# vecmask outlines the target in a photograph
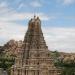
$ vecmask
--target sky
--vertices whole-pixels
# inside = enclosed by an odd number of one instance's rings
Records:
[[[46,43],[49,49],[50,50],[54,50],[52,51],[56,50],[62,52],[75,52],[75,0],[0,0],[0,45],[3,45],[8,41],[12,39],[17,40],[15,41],[22,40],[23,40],[28,27],[28,21],[32,18],[33,18],[34,15],[39,16],[42,22],[42,29]]]

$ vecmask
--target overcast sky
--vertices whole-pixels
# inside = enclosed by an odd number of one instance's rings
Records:
[[[75,52],[75,0],[0,0],[0,45],[4,45],[5,43],[11,39],[18,40],[23,40],[25,34],[28,26],[28,22],[30,18],[31,19],[34,15],[35,14],[40,17],[40,18],[42,22],[42,30],[44,34],[45,39],[48,46],[49,50],[56,50],[64,52]]]

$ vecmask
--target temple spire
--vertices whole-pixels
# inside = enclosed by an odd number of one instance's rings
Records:
[[[16,60],[15,64],[12,66],[11,71],[11,75],[59,75],[59,73],[57,73],[61,70],[57,69],[56,68],[54,65],[53,56],[52,58],[50,53],[52,52],[49,51],[45,41],[44,38],[41,27],[41,21],[39,17],[34,16],[29,22],[28,29],[24,38],[23,44],[22,46],[21,53],[20,52],[19,57],[18,55],[15,60]],[[21,54],[21,57],[20,55]]]

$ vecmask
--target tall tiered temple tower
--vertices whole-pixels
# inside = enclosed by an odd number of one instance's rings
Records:
[[[11,75],[58,75],[60,74],[60,70],[55,67],[53,62],[54,62],[50,54],[50,50],[49,52],[47,45],[46,47],[46,42],[45,42],[41,28],[41,19],[40,21],[39,17],[35,17],[34,15],[34,18],[30,20],[28,26],[29,24],[28,29],[24,38],[23,45],[21,49],[18,53],[17,57],[15,61],[15,64],[12,66],[11,71]]]

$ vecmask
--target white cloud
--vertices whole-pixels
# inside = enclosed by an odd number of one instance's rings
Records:
[[[25,13],[11,12],[13,13],[10,12],[8,12],[6,13],[0,17],[0,21],[11,21],[24,20],[32,18],[34,15],[34,13],[25,12]],[[49,16],[49,17],[43,13],[36,13],[36,15],[40,17],[41,20],[45,20],[54,19],[56,18],[53,16]],[[9,17],[8,18],[8,16],[9,16]]]
[[[3,22],[5,23],[1,22],[3,23],[0,22],[0,45],[3,45],[4,44],[11,39],[18,40],[23,40],[25,32],[26,32],[27,28],[26,26],[20,25],[15,23],[11,23]]]
[[[41,7],[42,5],[42,3],[36,0],[34,2],[33,0],[30,4],[31,6],[36,7]]]
[[[28,7],[26,8],[32,7],[37,8],[38,7],[42,7],[43,5],[43,3],[37,0],[33,0],[29,2],[19,2],[18,10],[19,9],[23,8]]]
[[[54,28],[50,27],[52,28],[48,27],[42,27],[43,32],[44,34],[45,40],[48,46],[49,50],[57,50],[63,52],[75,52],[75,28]],[[0,45],[4,44],[5,43],[11,39],[19,40],[23,40],[25,35],[25,33],[27,30],[27,26],[19,25],[12,23],[3,23],[3,21],[1,25],[0,23]]]
[[[11,16],[15,19],[13,20],[18,19],[16,20],[21,19],[21,20],[25,19],[29,19],[33,17],[34,15],[34,13],[28,13],[30,12],[25,13],[27,12],[23,13],[16,13],[16,12]],[[36,13],[36,15],[40,17],[41,20],[49,20],[50,18],[46,15],[43,13]],[[53,17],[52,18],[53,20]]]
[[[1,9],[0,14],[1,17],[2,15],[1,14],[5,15],[3,14],[6,13],[10,11],[8,7],[8,4],[5,2],[0,2],[0,11]]]
[[[13,21],[24,20],[26,20],[31,18],[35,15],[32,13],[26,12],[28,13],[24,12],[23,13],[21,12],[22,13],[17,12],[10,8],[9,9],[6,3],[0,3],[0,11],[1,9],[0,14],[0,45],[5,44],[3,43],[7,43],[5,42],[11,39],[13,39],[18,40],[23,39],[25,31],[24,32],[25,29],[23,28],[27,28],[22,25],[20,25],[17,23]],[[47,16],[43,13],[38,13],[37,15],[41,17],[42,20],[49,20],[49,17]]]
[[[0,5],[0,11],[1,9],[0,14],[0,45],[4,44],[5,43],[11,39],[20,40],[22,39],[23,41],[23,38],[27,29],[27,27],[22,25],[17,24],[17,23],[11,21],[23,20],[28,19],[29,19],[33,17],[34,13],[24,12],[25,13],[19,12],[21,13],[11,10],[13,9],[9,9],[5,3],[4,3]],[[44,35],[47,42],[47,44],[50,50],[54,50],[56,49],[60,51],[73,52],[75,52],[75,28],[43,28]],[[55,19],[55,17],[53,16],[49,16],[43,13],[36,13],[36,15],[38,15],[42,20],[46,20]]]
[[[26,20],[32,18],[34,15],[35,14],[40,17],[41,20],[46,20],[55,19],[55,16],[50,16],[44,13],[40,12],[33,13],[29,12],[18,12],[13,9],[7,6],[9,5],[5,2],[1,2],[3,3],[0,3],[0,11],[1,9],[0,14],[0,21],[11,21],[22,20]],[[21,6],[26,6],[22,3],[20,3],[20,7],[19,8],[23,7]],[[37,3],[38,2],[34,1],[35,5]],[[39,1],[38,5],[40,3]],[[32,1],[32,3],[33,3],[33,2]],[[36,3],[35,3],[35,2],[36,2]]]
[[[2,7],[7,7],[7,3],[5,2],[1,2],[0,5],[0,7],[4,8]]]
[[[58,2],[62,2],[63,5],[70,5],[75,3],[75,0],[57,0]]]
[[[22,8],[28,7],[27,6],[27,5],[23,3],[20,3],[18,7],[18,10]]]
[[[75,52],[75,28],[43,28],[44,35],[48,46],[50,50],[56,50],[64,52]]]
[[[0,14],[0,21],[11,21],[22,20],[26,20],[32,18],[34,15],[34,13],[28,12],[17,12],[11,8],[7,7],[6,3],[0,3],[1,4],[0,7],[0,11],[1,9]],[[55,17],[51,16],[50,17],[45,14],[40,12],[41,13],[36,13],[36,15],[40,17],[42,20],[46,20],[53,19]],[[23,6],[22,4],[21,6]]]
[[[65,5],[72,4],[75,2],[75,0],[64,0],[64,3]]]

